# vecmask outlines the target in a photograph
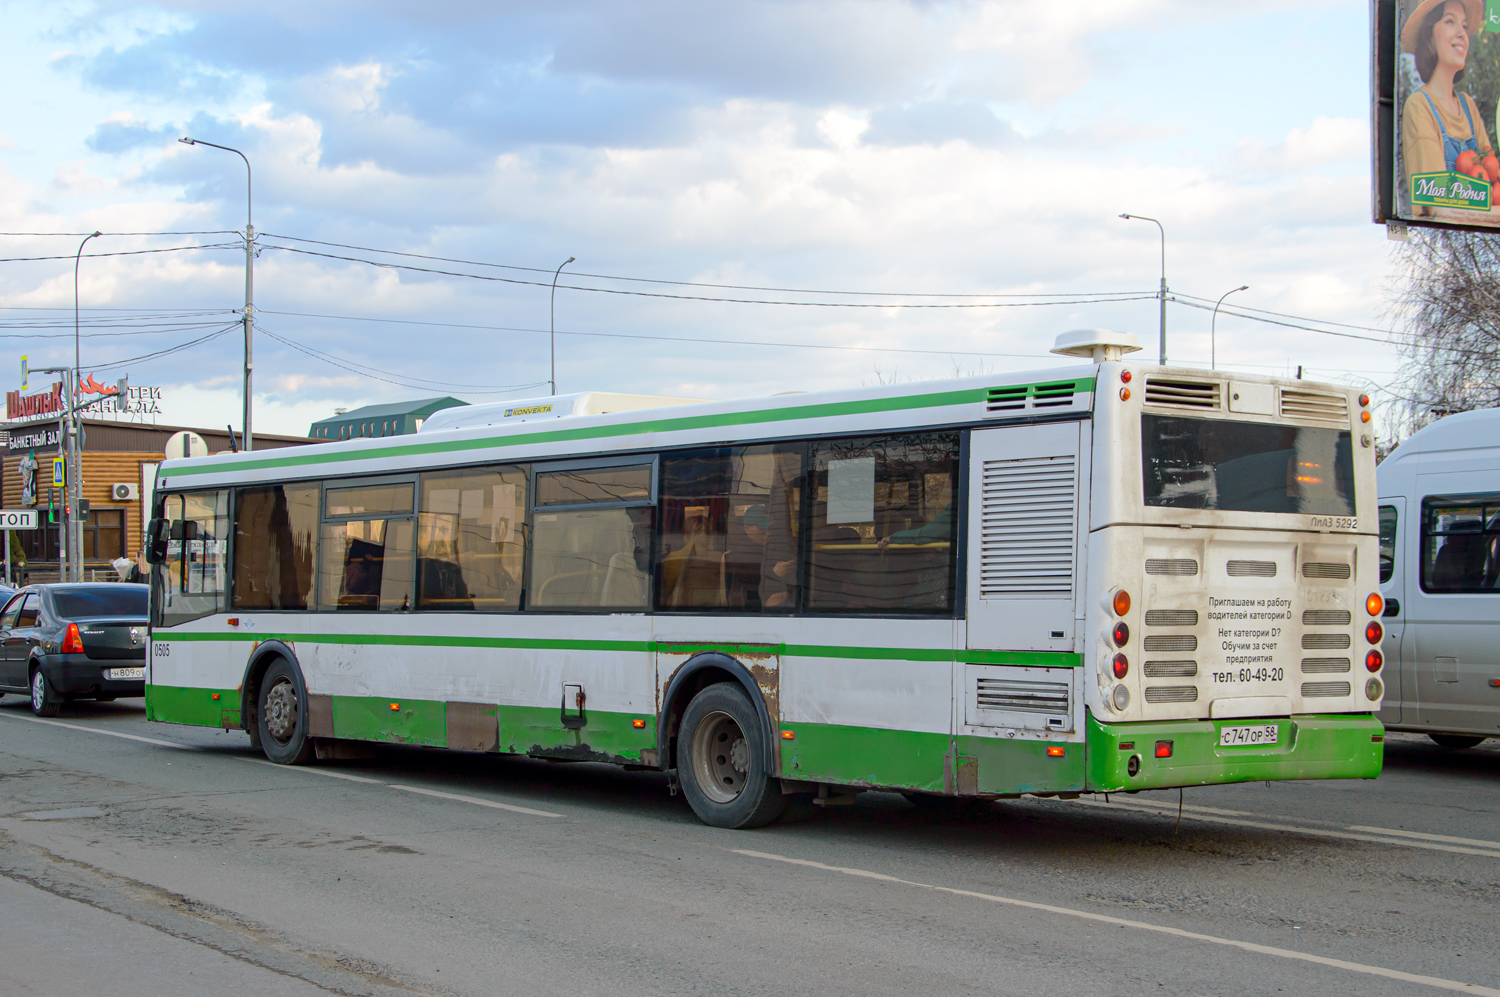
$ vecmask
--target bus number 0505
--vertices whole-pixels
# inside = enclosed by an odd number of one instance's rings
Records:
[[[153,655],[156,657],[166,657],[170,656],[170,644],[156,643],[153,646]]]

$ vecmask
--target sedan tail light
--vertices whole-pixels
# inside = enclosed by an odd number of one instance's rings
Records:
[[[66,632],[62,645],[62,653],[84,653],[85,650],[77,623],[69,623]]]

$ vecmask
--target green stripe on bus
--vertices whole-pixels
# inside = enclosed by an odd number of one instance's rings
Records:
[[[1284,779],[1377,778],[1382,770],[1384,726],[1371,714],[1332,714],[1259,719],[1191,720],[1108,724],[1089,716],[1087,730],[1089,753],[1087,789],[1097,792],[1176,787]],[[1274,745],[1220,746],[1220,732],[1224,727],[1276,725],[1279,737]],[[1171,757],[1155,757],[1157,742],[1169,742]],[[1131,776],[1128,763],[1133,756],[1140,758],[1137,775]]]
[[[456,647],[503,649],[562,650],[690,654],[717,650],[733,655],[737,653],[773,653],[793,657],[931,661],[1054,667],[1081,667],[1082,655],[1062,652],[959,650],[936,648],[900,648],[720,642],[663,642],[390,634],[354,634],[243,632],[210,633],[198,631],[180,632],[156,630],[152,638],[157,643],[188,642],[260,642],[276,639],[294,645],[299,642],[317,644]]]
[[[942,792],[945,784],[945,760],[949,750],[950,738],[947,734],[838,725],[782,721],[781,730],[793,732],[794,738],[781,741],[782,778],[858,786],[874,786]]]
[[[365,450],[241,460],[237,459],[171,469],[170,478],[236,471],[299,467],[539,444],[567,442],[623,436],[812,419],[968,404],[987,401],[989,387],[888,398],[879,398],[699,416],[670,417],[620,425],[600,426],[596,425],[467,440],[404,444]],[[1093,392],[1095,381],[1092,377],[1044,383],[1048,385],[1070,383],[1075,392]]]
[[[145,702],[148,720],[194,726],[219,727],[224,725],[225,713],[229,714],[230,726],[238,726],[240,719],[240,692],[236,689],[192,688],[148,684],[145,688]]]

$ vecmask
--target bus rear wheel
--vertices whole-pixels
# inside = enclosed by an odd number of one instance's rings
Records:
[[[758,712],[744,691],[731,683],[720,683],[706,687],[695,696],[684,713],[679,737],[678,776],[684,795],[697,816],[709,826],[737,829],[764,826],[777,818],[786,806],[779,782],[765,770],[765,736]]]
[[[1483,742],[1486,738],[1482,736],[1447,734],[1428,734],[1429,738],[1440,747],[1452,750],[1462,750],[1474,747]]]
[[[271,762],[290,765],[302,764],[309,760],[313,751],[313,741],[307,734],[308,723],[306,701],[300,674],[295,666],[283,659],[278,659],[269,667],[261,680],[256,721],[262,750]]]

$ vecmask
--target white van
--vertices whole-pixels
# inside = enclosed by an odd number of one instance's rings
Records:
[[[1500,408],[1450,415],[1418,431],[1378,466],[1378,479],[1382,593],[1385,598],[1383,645],[1387,686],[1379,718],[1389,729],[1427,733],[1440,746],[1456,749],[1472,747],[1491,736],[1500,736]]]

